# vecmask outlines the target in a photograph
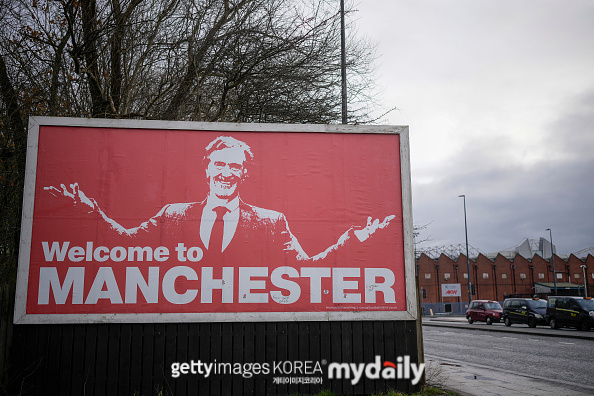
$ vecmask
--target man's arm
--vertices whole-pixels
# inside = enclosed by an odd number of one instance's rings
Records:
[[[108,232],[116,232],[123,237],[134,238],[148,234],[153,228],[157,228],[158,220],[168,206],[163,207],[158,214],[140,225],[140,226],[128,229],[124,227],[106,215],[100,208],[95,199],[87,197],[85,193],[80,189],[78,183],[74,183],[69,185],[70,191],[64,184],[60,184],[61,190],[53,186],[44,187],[44,190],[57,199],[60,205],[71,209],[74,216],[80,216],[89,218],[95,215],[101,227],[105,227]]]
[[[371,237],[379,230],[386,228],[389,224],[396,216],[392,215],[385,217],[381,223],[378,219],[372,219],[372,217],[368,217],[366,226],[353,226],[340,236],[337,242],[322,252],[311,257],[307,255],[300,245],[296,237],[290,231],[287,221],[283,215],[281,220],[284,226],[284,233],[288,241],[284,245],[284,250],[298,261],[309,261],[314,262],[325,259],[329,255],[338,251],[346,245],[354,243],[362,243]]]
[[[44,187],[44,190],[54,197],[55,197],[57,202],[66,206],[72,206],[77,213],[88,214],[95,213],[98,207],[94,199],[87,197],[79,188],[78,182],[73,184],[70,184],[71,192],[64,184],[60,184],[61,190],[53,186]]]
[[[384,219],[381,223],[378,218],[373,220],[371,216],[367,218],[367,224],[365,227],[357,226],[353,226],[350,228],[339,238],[337,243],[331,246],[324,251],[310,258],[313,262],[324,259],[330,254],[337,251],[349,243],[361,243],[367,240],[378,230],[386,228],[389,224],[391,220],[395,218],[395,215],[391,215],[384,218]]]

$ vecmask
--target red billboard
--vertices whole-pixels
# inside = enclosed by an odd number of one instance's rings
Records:
[[[408,164],[408,130],[403,127],[199,123],[40,118],[31,119],[15,323],[186,321],[408,319],[416,317],[413,269],[411,259],[410,179]]]

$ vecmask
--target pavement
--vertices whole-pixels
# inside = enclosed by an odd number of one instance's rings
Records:
[[[568,382],[564,385],[561,381],[552,382],[545,377],[519,375],[518,373],[470,363],[453,359],[446,359],[425,354],[427,377],[432,384],[464,396],[471,395],[553,396],[567,396],[594,395],[594,386],[582,385],[578,386],[574,383]],[[573,329],[552,329],[542,326],[532,329],[525,325],[517,324],[507,327],[502,324],[494,324],[489,326],[484,323],[476,323],[469,325],[464,317],[459,316],[423,317],[422,322],[423,326],[433,326],[469,329],[473,330],[522,334],[533,334],[543,336],[572,338],[589,339],[594,341],[594,331],[586,332],[579,332]]]

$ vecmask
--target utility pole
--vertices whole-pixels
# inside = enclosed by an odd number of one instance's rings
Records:
[[[466,212],[465,197],[465,195],[459,195],[459,197],[463,197],[464,203],[464,212],[465,226],[466,248],[467,273],[468,275],[468,299],[469,305],[472,300],[472,296],[471,291],[472,289],[471,278],[469,261],[468,244],[467,222]]]
[[[344,0],[341,0],[340,4],[341,24],[341,66],[342,88],[342,124],[347,124],[347,93],[346,70],[346,47],[345,24]]]

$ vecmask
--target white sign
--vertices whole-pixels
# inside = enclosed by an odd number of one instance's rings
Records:
[[[441,285],[442,293],[442,297],[461,297],[461,286],[458,282],[457,284],[443,284]]]

